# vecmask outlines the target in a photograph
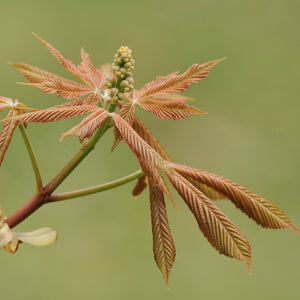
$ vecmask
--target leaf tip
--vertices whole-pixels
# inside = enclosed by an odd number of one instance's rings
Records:
[[[115,141],[112,146],[111,149],[111,153],[115,150],[119,143],[120,142],[117,142]]]
[[[47,45],[47,42],[45,41],[35,33],[33,31],[32,33],[34,36],[35,37],[41,42],[45,45]]]
[[[300,235],[300,233],[297,227],[295,227],[297,226],[293,224],[293,223],[291,223],[290,228],[291,229],[298,235]]]
[[[168,290],[170,289],[169,282],[169,277],[168,277],[164,275],[164,278],[166,286]]]
[[[32,35],[38,39],[41,40],[41,39],[36,33],[32,32]]]
[[[62,134],[59,140],[59,142],[62,142],[66,137],[66,135],[64,134]]]
[[[247,267],[250,275],[252,275],[252,273],[251,262],[246,262]]]

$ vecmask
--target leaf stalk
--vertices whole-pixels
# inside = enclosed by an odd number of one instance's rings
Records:
[[[41,192],[42,190],[43,185],[40,171],[35,153],[34,152],[33,147],[31,143],[28,135],[27,132],[23,123],[18,124],[18,126],[19,128],[26,147],[27,151],[29,155],[32,166],[34,172],[36,183],[37,192]]]
[[[105,191],[111,189],[115,188],[122,185],[130,182],[136,179],[137,179],[145,174],[142,170],[139,170],[129,175],[110,182],[103,184],[75,191],[58,194],[49,196],[46,201],[47,203],[54,202],[75,198],[81,197]]]

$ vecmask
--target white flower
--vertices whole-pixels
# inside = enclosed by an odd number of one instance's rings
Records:
[[[15,253],[17,251],[19,243],[22,242],[37,246],[45,246],[51,244],[57,240],[57,232],[49,227],[42,228],[29,232],[17,232],[13,231],[9,228],[8,224],[4,222],[5,218],[3,211],[0,206],[0,249],[2,248],[6,251],[11,253]]]

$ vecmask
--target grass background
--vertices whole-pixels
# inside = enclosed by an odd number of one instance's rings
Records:
[[[181,72],[192,64],[226,56],[226,60],[216,67],[202,83],[191,87],[188,94],[197,99],[196,106],[210,114],[181,121],[162,121],[140,110],[138,114],[168,151],[175,161],[222,175],[245,186],[275,203],[299,226],[300,222],[299,201],[299,109],[299,52],[300,48],[299,27],[299,1],[261,0],[245,1],[231,0],[101,1],[62,1],[12,0],[1,4],[0,17],[0,69],[1,95],[19,99],[30,107],[45,107],[60,104],[64,100],[45,95],[41,91],[14,84],[24,79],[7,65],[8,61],[29,63],[63,75],[67,73],[30,33],[35,32],[56,47],[67,57],[78,63],[81,46],[89,52],[95,65],[110,62],[119,46],[126,45],[133,49],[136,66],[134,73],[135,87],[139,88],[159,74],[164,75],[177,70]],[[175,197],[180,213],[168,205],[170,223],[177,249],[177,256],[170,280],[171,289],[167,290],[153,259],[148,195],[146,191],[138,200],[131,197],[132,183],[112,191],[51,205],[43,208],[16,228],[21,231],[50,225],[59,232],[59,241],[50,247],[39,248],[23,245],[17,254],[10,255],[0,251],[0,295],[3,300],[29,299],[182,299],[299,299],[300,295],[298,280],[300,276],[299,239],[291,230],[274,231],[262,229],[227,202],[217,202],[220,206],[242,230],[251,243],[253,252],[253,274],[249,275],[244,264],[220,255],[211,247],[200,232],[194,219],[180,198]],[[59,191],[99,184],[128,174],[139,168],[138,163],[124,143],[111,155],[112,134],[107,134],[89,157],[67,180]],[[0,171],[0,201],[8,216],[34,193],[34,177],[19,133],[17,131]],[[60,134],[79,121],[74,119],[43,125],[30,125],[29,132],[37,154],[45,182],[53,177],[79,147],[78,140],[70,138],[59,144]]]

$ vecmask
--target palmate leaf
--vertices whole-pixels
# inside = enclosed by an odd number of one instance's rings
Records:
[[[71,129],[67,132],[63,134],[60,140],[62,140],[67,137],[70,136],[78,136],[81,143],[82,143],[85,138],[89,138],[92,136],[96,129],[100,127],[102,123],[106,120],[109,115],[109,113],[103,109],[99,108],[97,108],[97,110],[92,113],[88,116],[83,119],[80,123]]]
[[[64,78],[53,74],[37,67],[31,66],[27,64],[23,64],[9,63],[26,78],[28,79],[30,83],[21,83],[24,85],[33,86],[38,88],[44,92],[48,94],[52,94],[56,93],[61,96],[69,100],[69,99],[78,98],[82,96],[86,95],[92,92],[90,88],[83,84],[70,80]]]
[[[253,193],[247,189],[227,179],[220,176],[174,163],[170,163],[171,168],[172,167],[183,176],[187,176],[206,185],[223,194],[235,204],[235,206],[263,227],[276,229],[285,228],[289,228],[298,233],[298,229],[291,221],[276,205],[260,196]]]
[[[157,140],[144,124],[136,115],[134,121],[134,122],[132,127],[139,136],[160,155],[163,159],[170,161],[171,161],[171,159],[169,155],[165,150],[159,143]]]
[[[16,69],[18,71],[31,83],[42,83],[45,81],[52,79],[59,82],[72,85],[76,85],[76,84],[81,88],[85,87],[86,89],[86,85],[84,85],[75,81],[64,78],[54,74],[46,71],[37,67],[22,63],[10,63],[10,65]]]
[[[172,73],[167,76],[159,76],[153,81],[147,84],[139,90],[136,90],[127,95],[132,101],[144,109],[154,114],[159,118],[164,119],[178,120],[186,118],[192,115],[205,114],[205,113],[194,107],[187,104],[186,101],[191,99],[177,93],[187,89],[192,82],[199,82],[204,78],[205,78],[213,66],[214,66],[224,59],[212,60],[201,65],[195,64],[193,65],[182,74]]]
[[[60,52],[48,43],[36,35],[35,35],[48,49],[53,56],[57,58],[60,63],[64,66],[66,70],[70,72],[82,81],[84,84],[58,76],[37,67],[26,64],[21,64],[11,63],[12,66],[28,79],[30,83],[22,83],[25,85],[34,86],[40,89],[47,94],[56,94],[63,97],[68,100],[73,99],[77,99],[83,96],[87,96],[87,101],[83,101],[82,103],[87,104],[89,100],[94,99],[93,103],[91,102],[88,104],[96,104],[99,100],[99,92],[105,85],[105,80],[107,75],[112,74],[112,70],[106,66],[95,68],[90,59],[89,54],[84,51],[84,49],[81,50],[81,63],[77,66],[62,56]],[[70,104],[72,107],[74,104]]]
[[[101,73],[100,69],[96,69],[90,59],[90,55],[82,48],[81,53],[81,58],[82,60],[79,66],[78,65],[78,69],[85,73],[90,77],[88,78],[93,78],[93,80],[96,86],[99,88],[103,87],[103,86],[105,83],[105,78],[106,78],[102,72]]]
[[[149,180],[150,199],[151,215],[152,224],[153,242],[153,248],[154,256],[155,260],[165,279],[166,284],[169,288],[169,278],[172,266],[175,260],[176,251],[174,243],[169,226],[166,210],[164,198],[164,193],[159,189]]]
[[[115,113],[111,113],[112,116],[115,122],[115,125],[118,129],[124,140],[131,150],[137,157],[141,166],[142,170],[146,173],[147,176],[151,178],[152,182],[158,186],[170,199],[174,207],[175,205],[168,188],[163,177],[161,173],[158,169],[162,169],[165,165],[164,161],[158,153],[137,134],[129,124],[121,117]]]
[[[167,93],[160,95],[152,96],[151,99],[158,101],[169,101],[173,100],[190,101],[194,101],[194,99],[190,97],[177,93]]]
[[[74,84],[66,83],[58,81],[54,79],[50,79],[40,83],[31,83],[27,84],[25,83],[24,85],[34,86],[38,88],[47,94],[56,94],[63,97],[68,100],[73,99],[79,98],[86,95],[90,94],[92,91],[87,86],[74,82]]]
[[[150,146],[160,155],[163,159],[171,161],[171,159],[169,155],[152,134],[137,116],[136,115],[134,120],[133,127],[133,128],[138,135]],[[137,183],[132,192],[133,196],[139,196],[148,185],[147,180],[147,176],[142,176],[137,182]]]
[[[64,58],[60,52],[47,42],[35,34],[34,34],[47,48],[52,55],[63,65],[65,69],[74,75],[85,83],[93,89],[97,87],[95,79],[90,77],[89,74],[83,73],[73,62],[69,60]]]
[[[160,155],[136,133],[133,129],[122,117],[115,113],[111,113],[116,126],[126,143],[134,154],[136,155],[139,160],[156,168],[164,164],[164,162]]]
[[[84,105],[96,105],[99,101],[99,96],[98,92],[97,94],[92,93],[94,94],[91,94],[87,97],[82,98],[73,100],[71,101],[66,102],[62,104],[52,107],[53,108],[57,108],[68,107]]]
[[[163,101],[155,100],[151,99],[145,99],[137,102],[138,105],[144,109],[152,113],[158,117],[158,118],[167,120],[168,119],[174,120],[178,120],[186,118],[192,115],[206,114],[205,113],[194,107],[187,104],[181,100],[175,100]]]
[[[218,59],[207,62],[200,65],[194,64],[189,68],[183,74],[179,75],[173,73],[168,76],[163,77],[159,77],[159,78],[145,85],[140,91],[139,99],[156,95],[161,95],[161,94],[178,92],[186,90],[192,82],[200,82],[204,78],[205,78],[213,66],[225,59]]]
[[[27,123],[30,122],[41,122],[43,123],[56,121],[67,118],[81,115],[90,112],[92,112],[99,109],[98,107],[91,105],[80,105],[78,106],[56,107],[54,107],[42,110],[38,110],[33,112],[27,113],[14,117],[14,120]]]
[[[19,122],[12,118],[18,113],[18,111],[12,108],[9,112],[7,116],[8,120],[4,122],[0,136],[0,167],[2,163],[3,162],[4,156],[8,148],[10,143],[15,129],[18,123]]]
[[[222,193],[219,192],[205,184],[201,183],[198,181],[188,176],[184,176],[188,181],[192,183],[192,184],[209,198],[209,199],[214,200],[224,199],[228,199],[227,196]]]
[[[92,94],[87,97],[83,99],[83,104],[90,105],[94,105],[98,104],[99,100],[99,93],[94,93]]]
[[[251,248],[249,243],[245,237],[238,228],[215,204],[185,178],[175,171],[171,171],[165,170],[168,177],[172,184],[184,200],[194,215],[198,223],[199,227],[212,246],[218,250],[220,254],[224,254],[228,256],[245,262],[251,272]]]
[[[125,141],[138,158],[143,169],[148,176],[152,179],[158,168],[164,169],[171,182],[185,200],[194,214],[198,222],[200,228],[211,244],[221,253],[226,255],[246,262],[250,269],[251,253],[250,246],[245,237],[223,212],[219,210],[217,206],[201,192],[181,175],[172,170],[169,164],[160,157],[158,153],[143,140],[132,129],[129,124],[118,115],[113,113],[112,115],[117,126]],[[164,190],[155,182],[154,184],[161,190]]]
[[[73,107],[72,106],[90,105],[96,105],[99,99],[99,95],[98,98],[96,97],[94,96],[98,96],[93,94],[92,94],[87,97],[83,98],[81,98],[77,99],[63,103],[59,105],[54,106],[51,108]],[[97,102],[93,101],[95,100],[95,98],[97,98],[96,100]]]

